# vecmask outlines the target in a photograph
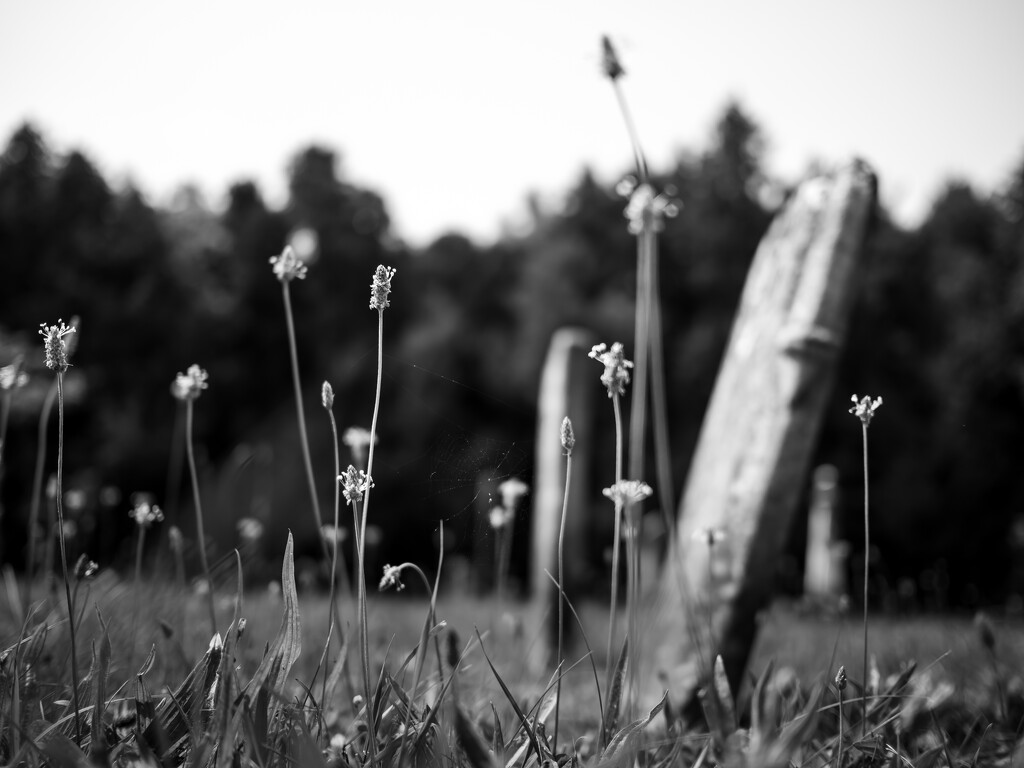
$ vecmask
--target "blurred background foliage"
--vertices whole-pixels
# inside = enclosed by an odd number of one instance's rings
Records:
[[[635,246],[623,220],[624,199],[585,170],[554,211],[531,200],[532,227],[484,247],[454,232],[414,250],[392,232],[384,200],[349,181],[335,151],[316,145],[298,151],[288,169],[289,199],[281,209],[269,208],[255,184],[241,180],[229,189],[224,210],[213,209],[195,188],[183,187],[166,209],[154,208],[131,184],[115,190],[81,151],[58,157],[31,125],[10,136],[0,158],[0,366],[24,352],[33,379],[15,398],[2,471],[0,561],[22,567],[40,407],[51,378],[43,367],[38,324],[79,315],[83,327],[68,384],[65,488],[85,491],[69,514],[79,524],[73,547],[109,565],[128,562],[130,494],[149,491],[187,533],[191,516],[181,468],[181,415],[168,391],[173,375],[195,361],[209,370],[211,386],[196,406],[196,424],[210,533],[222,555],[236,545],[236,521],[252,516],[265,524],[264,557],[276,563],[286,527],[310,556],[317,550],[295,426],[281,290],[267,263],[298,229],[311,229],[318,239],[307,280],[291,284],[308,419],[323,510],[333,502],[330,432],[318,396],[323,379],[333,383],[339,426],[369,425],[373,397],[377,314],[367,309],[370,277],[378,262],[398,267],[391,307],[385,315],[384,389],[373,518],[382,530],[379,562],[434,561],[438,521],[443,519],[452,554],[470,554],[478,546],[488,504],[486,478],[516,474],[531,481],[539,373],[552,331],[567,324],[590,327],[601,340],[632,342]],[[939,192],[925,221],[911,230],[895,224],[880,206],[863,256],[862,287],[815,460],[840,467],[843,528],[853,547],[852,571],[862,562],[859,427],[846,412],[850,393],[882,395],[886,403],[872,427],[873,595],[880,600],[909,584],[920,605],[971,607],[1005,601],[1019,608],[1024,585],[1024,473],[1024,159],[994,194],[954,181]],[[683,483],[749,263],[773,215],[790,190],[765,172],[763,132],[739,105],[726,108],[703,152],[681,152],[673,167],[655,172],[655,182],[683,204],[662,235],[661,279],[676,494]],[[594,459],[594,558],[598,563],[612,524],[600,494],[613,462],[612,422],[601,407]],[[780,587],[799,586],[803,523],[791,533],[793,560],[780,564]],[[525,561],[528,521],[518,520],[516,559]]]

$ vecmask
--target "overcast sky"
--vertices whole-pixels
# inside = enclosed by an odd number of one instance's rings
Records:
[[[523,217],[525,193],[532,190],[555,204],[586,164],[611,181],[628,169],[631,154],[613,93],[599,73],[599,37],[606,32],[616,42],[628,74],[623,84],[654,169],[665,168],[680,149],[702,149],[727,100],[737,98],[766,132],[769,170],[795,180],[813,159],[835,162],[857,153],[873,164],[880,176],[883,200],[906,224],[917,221],[946,178],[964,178],[988,193],[1024,158],[1024,3],[1019,0],[920,0],[671,2],[667,0],[363,1],[291,0],[288,4],[238,0],[179,0],[171,4],[130,0],[0,0],[0,142],[25,120],[33,121],[58,153],[79,147],[115,182],[133,179],[155,203],[164,203],[181,183],[196,182],[218,206],[232,181],[254,179],[272,204],[283,202],[288,158],[313,141],[339,150],[345,176],[384,195],[399,236],[418,244],[452,228],[486,240]]]

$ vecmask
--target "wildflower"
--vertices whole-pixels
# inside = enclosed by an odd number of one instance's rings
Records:
[[[561,432],[560,434],[562,447],[566,451],[566,455],[571,455],[573,449],[575,445],[575,439],[572,424],[569,418],[565,417],[561,425]]]
[[[346,500],[346,504],[355,504],[361,502],[366,491],[370,488],[374,487],[371,477],[366,474],[363,470],[357,470],[354,466],[349,465],[345,472],[337,477],[337,481],[343,484],[343,493]]]
[[[0,390],[5,391],[9,391],[26,386],[29,380],[28,374],[22,370],[23,359],[19,356],[14,362],[6,366],[0,367]]]
[[[200,396],[202,391],[208,388],[207,381],[209,377],[207,372],[195,363],[188,368],[186,373],[179,372],[171,386],[172,395],[178,400],[187,401],[194,401]]]
[[[627,509],[633,505],[644,500],[652,495],[653,490],[647,483],[636,480],[620,480],[611,487],[603,489],[603,494],[614,502],[617,506],[621,506]]]
[[[605,344],[598,344],[593,347],[588,356],[600,362],[605,366],[605,370],[601,377],[601,382],[608,388],[609,397],[625,395],[625,387],[630,381],[629,369],[633,367],[633,362],[624,358],[624,346],[619,342],[615,342],[609,351]]]
[[[381,313],[389,304],[388,297],[391,291],[391,280],[396,273],[396,269],[382,265],[378,265],[372,280],[371,289],[371,297],[369,305],[370,309],[376,309]]]
[[[336,527],[333,525],[323,525],[320,529],[320,534],[327,542],[340,544],[347,540],[348,536],[348,532],[346,528],[340,526]]]
[[[637,185],[633,178],[626,178],[616,188],[617,192],[630,198],[623,215],[629,220],[628,230],[633,234],[638,234],[646,229],[657,232],[664,230],[664,218],[674,218],[678,213],[680,205],[665,194],[656,194],[653,187],[646,183]]]
[[[514,510],[519,500],[529,492],[529,486],[516,477],[512,477],[499,484],[498,489],[502,499],[502,506],[509,511]]]
[[[261,539],[264,533],[264,527],[261,521],[252,517],[243,517],[236,522],[236,529],[240,538],[247,543],[253,543]]]
[[[847,683],[847,676],[845,666],[840,666],[835,678],[835,683],[839,691],[845,690]]]
[[[290,245],[285,247],[280,255],[270,257],[269,262],[272,266],[274,274],[280,282],[285,283],[289,282],[294,279],[302,279],[306,278],[307,268],[298,257],[294,249]]]
[[[322,403],[325,410],[329,410],[333,407],[334,397],[334,392],[332,387],[329,382],[324,381],[322,387]]]
[[[74,575],[77,581],[81,581],[90,580],[94,578],[99,568],[97,563],[89,559],[87,555],[81,554],[77,561],[74,570]]]
[[[162,521],[164,517],[163,513],[159,506],[150,503],[148,499],[140,496],[135,502],[133,509],[129,512],[129,516],[142,528],[147,528],[156,522]]]
[[[724,541],[726,537],[725,531],[719,528],[708,527],[699,528],[693,532],[692,537],[693,541],[703,542],[710,548]]]
[[[402,568],[401,566],[392,566],[385,563],[383,572],[383,576],[379,584],[379,591],[385,591],[393,586],[398,592],[405,588],[400,579]]]
[[[500,506],[494,506],[489,513],[489,523],[494,530],[502,528],[512,521],[515,510]]]
[[[869,426],[877,408],[881,406],[884,401],[879,397],[872,401],[870,395],[859,399],[855,393],[851,397],[851,401],[855,404],[854,407],[849,409],[849,413],[854,415],[861,420],[865,427]]]
[[[50,369],[62,373],[66,372],[69,366],[69,344],[64,340],[66,336],[75,332],[75,326],[66,326],[60,318],[57,324],[48,326],[43,322],[39,332],[44,338],[45,364]]]

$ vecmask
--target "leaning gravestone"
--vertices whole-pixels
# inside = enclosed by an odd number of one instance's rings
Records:
[[[565,593],[572,601],[587,576],[587,549],[591,524],[586,505],[591,493],[588,468],[591,454],[594,393],[600,389],[596,385],[595,365],[587,356],[595,342],[591,332],[577,328],[561,328],[553,334],[542,373],[539,393],[535,475],[533,494],[530,592],[544,622],[543,636],[550,642],[557,639],[557,588],[544,571],[557,578],[557,544],[564,498],[566,461],[561,443],[561,423],[567,415],[572,422],[576,441],[573,451],[573,468],[564,542]],[[569,636],[574,635],[575,623],[567,620],[566,627]]]
[[[667,683],[673,704],[689,709],[706,677],[710,655],[721,654],[733,690],[737,688],[755,639],[757,614],[771,598],[773,577],[804,486],[823,411],[831,399],[834,369],[846,329],[855,292],[858,257],[875,198],[876,179],[866,163],[857,160],[834,172],[805,181],[780,211],[759,246],[751,266],[712,397],[706,413],[682,502],[676,542],[662,577],[661,596],[674,624],[661,634],[654,662],[663,674],[655,688]],[[725,540],[709,547],[706,531],[720,531]]]

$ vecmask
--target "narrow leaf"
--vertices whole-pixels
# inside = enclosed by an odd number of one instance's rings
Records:
[[[628,653],[629,641],[628,635],[624,640],[609,688],[608,697],[603,719],[604,723],[604,731],[602,735],[602,747],[607,745],[617,727],[621,697]]]

